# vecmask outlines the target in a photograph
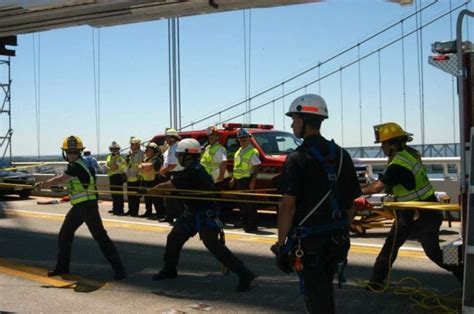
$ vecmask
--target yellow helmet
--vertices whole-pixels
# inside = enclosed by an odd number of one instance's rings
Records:
[[[375,139],[375,143],[380,143],[389,140],[397,138],[405,138],[407,142],[412,141],[413,134],[405,131],[401,128],[401,126],[396,123],[392,122],[376,125],[374,127]]]
[[[83,150],[85,148],[81,139],[77,136],[71,135],[63,140],[63,143],[61,149],[64,151],[75,151],[79,152]]]

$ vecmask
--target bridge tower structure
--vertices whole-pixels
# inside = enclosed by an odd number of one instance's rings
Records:
[[[0,56],[3,56],[0,60],[0,100],[1,104],[0,111],[0,161],[8,161],[10,164],[12,160],[12,138],[13,132],[11,120],[11,86],[12,82],[11,77],[11,57],[15,57],[15,51],[8,48],[7,46],[17,46],[17,36],[8,36],[6,37],[0,37]]]

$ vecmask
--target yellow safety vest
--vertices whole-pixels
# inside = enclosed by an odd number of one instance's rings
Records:
[[[88,186],[86,190],[80,181],[77,177],[73,177],[69,182],[69,191],[70,201],[72,205],[78,204],[84,202],[91,200],[96,200],[96,189],[94,180],[90,172],[85,163],[81,158],[73,162],[77,164],[87,171],[86,172],[89,176],[89,182]]]
[[[389,165],[395,164],[403,167],[409,170],[414,175],[415,179],[415,188],[412,190],[408,190],[404,188],[401,184],[398,184],[393,187],[393,192],[394,196],[397,201],[411,201],[424,200],[431,196],[435,192],[429,180],[427,175],[426,170],[419,160],[405,150],[404,150],[397,153]]]
[[[250,162],[254,154],[259,155],[258,151],[254,147],[250,147],[241,155],[242,148],[239,148],[235,154],[234,158],[233,177],[236,179],[240,179],[244,178],[251,177],[253,173],[253,167]]]
[[[145,161],[143,162],[151,163],[152,165],[150,169],[146,170],[140,169],[139,172],[140,176],[142,177],[144,181],[154,181],[157,174],[156,175],[156,171],[153,166],[153,162],[153,161],[159,157],[155,156],[153,158],[147,161]]]
[[[212,145],[208,145],[205,149],[204,153],[202,155],[200,162],[201,164],[209,174],[212,174],[214,170],[218,169],[220,167],[220,163],[216,162],[214,162],[214,157],[218,150],[224,147],[219,143],[217,142]]]
[[[131,157],[128,164],[127,179],[128,182],[135,182],[139,181],[138,168],[138,167],[141,162],[143,158],[143,151],[139,150]]]
[[[112,175],[124,173],[126,168],[126,162],[124,158],[122,156],[118,155],[114,156],[111,154],[109,154],[106,159],[106,164],[107,170],[106,172],[108,176],[112,176]],[[110,170],[111,165],[115,163],[118,167],[118,169],[114,170]]]

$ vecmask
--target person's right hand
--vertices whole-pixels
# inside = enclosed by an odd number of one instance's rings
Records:
[[[373,207],[373,205],[369,202],[367,197],[363,196],[356,198],[353,202],[353,206],[355,210],[363,210],[372,209]]]

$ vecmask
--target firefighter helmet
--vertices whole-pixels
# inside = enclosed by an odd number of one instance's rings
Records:
[[[237,133],[237,138],[250,137],[251,137],[251,135],[247,129],[245,128],[241,128]]]
[[[401,128],[401,126],[396,123],[392,122],[376,125],[374,126],[375,142],[373,143],[380,143],[389,140],[397,138],[404,139],[408,142],[412,141],[413,134],[405,131]]]
[[[218,130],[216,126],[211,126],[207,128],[207,134],[208,136],[213,135],[218,135]]]
[[[63,140],[63,143],[61,148],[63,151],[72,152],[80,152],[85,149],[82,140],[77,136],[71,135]]]
[[[327,106],[325,100],[321,96],[314,94],[307,94],[297,98],[291,103],[288,111],[286,115],[291,117],[293,114],[297,114],[308,117],[318,117],[324,119],[328,118],[328,113]]]
[[[121,147],[120,146],[116,141],[113,141],[109,147],[109,150],[120,150]]]
[[[130,144],[136,144],[140,145],[141,143],[141,139],[137,137],[132,136],[130,139]]]
[[[165,131],[165,136],[168,136],[177,138],[178,140],[181,139],[180,135],[178,133],[175,129],[171,128],[170,128]]]
[[[177,153],[198,154],[202,153],[201,152],[201,148],[200,143],[195,139],[191,138],[187,138],[182,140],[178,143],[176,150]]]
[[[157,144],[153,142],[149,142],[146,146],[146,150],[147,149],[149,148],[152,149],[155,153],[160,151],[160,150]]]

